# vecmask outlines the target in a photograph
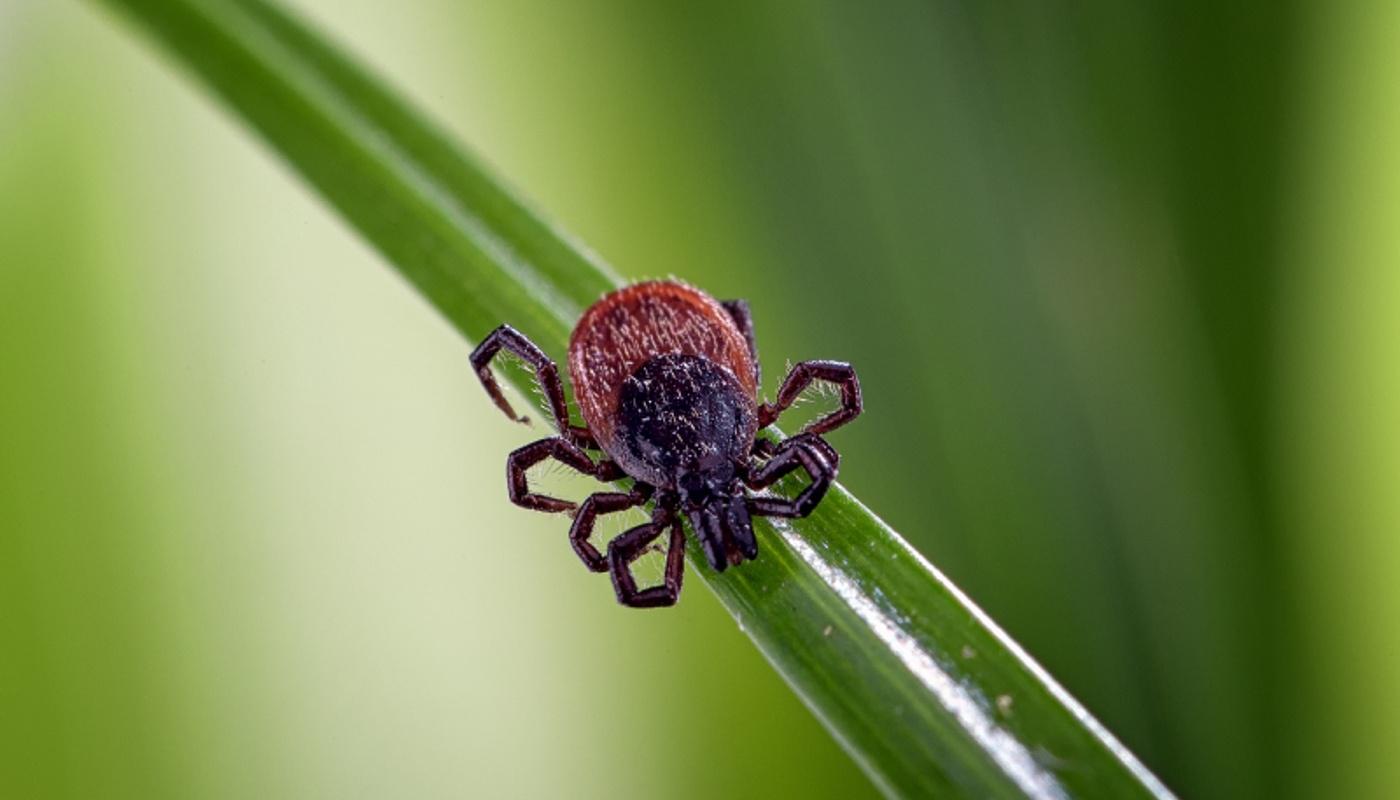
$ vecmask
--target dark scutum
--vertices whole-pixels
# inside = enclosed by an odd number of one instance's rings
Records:
[[[619,451],[612,454],[628,474],[657,487],[681,489],[683,493],[727,490],[751,447],[757,418],[754,400],[745,396],[733,375],[714,363],[701,357],[670,354],[651,359],[626,380],[621,390],[617,414]]]

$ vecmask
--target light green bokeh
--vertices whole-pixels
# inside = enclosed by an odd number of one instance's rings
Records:
[[[532,435],[497,418],[466,365],[467,345],[278,164],[123,28],[82,6],[21,7],[2,91],[23,125],[4,130],[5,270],[4,510],[6,614],[0,794],[71,796],[570,796],[870,794],[869,785],[702,589],[671,614],[619,614],[606,581],[581,569],[565,543],[563,522],[516,510],[503,500],[503,454]],[[394,64],[440,22],[431,11],[395,16],[407,43],[360,32],[356,45]]]
[[[1395,81],[1400,8],[1390,3],[1360,2],[1314,15],[1318,35],[1312,51],[1320,68],[1306,88],[1310,122],[1302,146],[1310,157],[1299,165],[1296,208],[1298,276],[1286,298],[1292,324],[1285,333],[1279,392],[1288,399],[1279,425],[1279,446],[1290,490],[1285,510],[1298,544],[1294,562],[1302,590],[1308,707],[1297,723],[1313,735],[1299,738],[1296,754],[1307,792],[1314,796],[1393,797],[1400,793],[1394,743],[1400,740],[1400,639],[1395,622],[1400,609],[1396,575],[1400,573],[1400,409],[1400,82]]]

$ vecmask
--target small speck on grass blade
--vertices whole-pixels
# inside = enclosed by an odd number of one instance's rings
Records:
[[[838,486],[810,519],[759,525],[761,558],[718,578],[699,559],[691,562],[779,672],[886,793],[900,796],[1169,797],[1159,782],[968,600],[875,515]],[[273,6],[254,0],[98,0],[135,20],[283,156],[468,339],[475,341],[501,321],[508,319],[561,359],[571,327],[581,309],[620,282],[614,274],[534,213],[431,124],[310,29]]]

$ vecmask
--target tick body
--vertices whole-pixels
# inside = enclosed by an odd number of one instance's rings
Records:
[[[718,302],[698,289],[672,280],[637,284],[606,295],[583,314],[570,339],[568,363],[584,427],[571,424],[556,364],[523,335],[504,324],[485,338],[470,358],[491,399],[509,416],[520,421],[495,380],[488,364],[499,351],[508,351],[533,367],[559,435],[528,444],[508,456],[507,473],[511,501],[525,508],[574,514],[569,537],[576,553],[591,570],[610,573],[619,602],[632,607],[668,606],[675,603],[681,588],[685,542],[682,520],[688,520],[710,566],[718,572],[759,555],[752,525],[753,516],[802,517],[811,512],[835,478],[840,457],[822,435],[855,417],[863,408],[858,380],[848,363],[809,360],[793,366],[772,404],[758,402],[760,371],[746,302]],[[551,458],[606,482],[629,476],[636,482],[630,492],[599,492],[579,504],[529,491],[527,469]],[[809,424],[803,432],[778,444],[755,435],[772,422],[814,381],[826,381],[840,387],[841,407]],[[588,540],[598,516],[640,506],[653,501],[652,519],[615,537],[604,556]],[[668,532],[670,536],[663,584],[639,591],[629,566],[655,540]],[[792,499],[754,495],[800,467],[809,475],[809,484]]]

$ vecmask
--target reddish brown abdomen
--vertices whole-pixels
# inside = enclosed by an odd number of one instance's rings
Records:
[[[679,354],[702,357],[730,371],[749,399],[756,399],[757,391],[753,364],[747,341],[723,306],[701,291],[681,283],[666,281],[636,284],[603,297],[586,311],[571,335],[569,350],[569,367],[576,396],[582,416],[601,447],[611,452],[616,430],[615,419],[622,382],[658,355]]]

